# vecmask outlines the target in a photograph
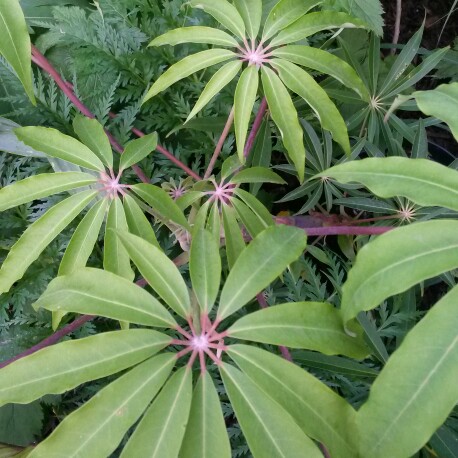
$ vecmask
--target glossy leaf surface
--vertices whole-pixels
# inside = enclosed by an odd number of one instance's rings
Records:
[[[232,177],[230,181],[235,184],[250,183],[268,183],[285,184],[285,181],[277,174],[268,168],[255,166],[243,170]]]
[[[192,26],[190,27],[185,27],[172,30],[167,32],[151,41],[148,46],[157,46],[170,45],[174,46],[178,44],[187,43],[202,43],[223,46],[235,47],[239,44],[232,36],[225,32],[211,27],[199,26]]]
[[[131,141],[127,144],[125,149],[121,156],[121,158],[119,166],[120,170],[124,170],[139,162],[149,155],[153,151],[155,150],[157,145],[158,139],[157,133],[155,131],[154,133],[147,135]]]

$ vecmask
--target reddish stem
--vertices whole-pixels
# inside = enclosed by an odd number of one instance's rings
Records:
[[[261,102],[256,116],[250,133],[247,140],[245,146],[244,155],[246,159],[250,153],[252,149],[257,135],[262,124],[263,118],[267,110],[268,106],[266,98],[264,97]]]

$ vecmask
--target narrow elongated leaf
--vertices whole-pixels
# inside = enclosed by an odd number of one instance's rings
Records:
[[[159,46],[170,45],[174,46],[183,43],[200,43],[232,47],[237,47],[238,43],[232,36],[225,32],[211,27],[196,26],[175,29],[167,32],[151,41],[148,46]]]
[[[245,163],[244,151],[248,128],[254,104],[256,99],[259,82],[259,77],[257,65],[251,65],[244,70],[237,85],[234,98],[234,121],[238,156],[241,163]]]
[[[93,199],[97,193],[94,191],[84,191],[68,198],[49,209],[48,211],[30,226],[26,230],[10,250],[7,257],[0,270],[0,294],[8,291],[13,284],[22,277],[27,269],[38,257],[49,244],[84,208]]]
[[[179,454],[180,458],[212,458],[216,457],[223,458],[231,458],[231,452],[229,440],[218,394],[216,390],[210,374],[206,371],[200,376],[193,393],[191,409],[185,435],[181,449]]]
[[[458,439],[454,431],[450,428],[443,424],[430,439],[429,443],[434,450],[438,456],[445,458],[456,458],[458,455]]]
[[[177,268],[171,260],[158,248],[144,240],[134,235],[124,232],[117,231],[117,235],[140,272],[157,294],[177,313],[186,319],[191,313],[190,299],[186,285]]]
[[[184,366],[171,377],[152,404],[148,409],[123,450],[121,458],[143,457],[160,458],[173,458],[178,456],[187,423],[191,405],[192,393],[192,371]]]
[[[55,129],[43,127],[33,126],[31,127],[21,127],[13,130],[17,137],[26,144],[39,151],[41,151],[52,157],[64,160],[85,168],[97,171],[104,171],[104,166],[100,159],[86,146],[74,138],[64,134]]]
[[[139,365],[101,390],[80,408],[65,418],[48,438],[37,446],[29,456],[37,458],[48,458],[54,456],[78,457],[85,456],[96,458],[104,458],[110,455],[118,446],[126,432],[139,418],[148,404],[164,384],[174,365],[176,360],[173,354],[167,353],[150,359]]]
[[[458,172],[433,161],[422,159],[410,159],[398,157],[390,157],[388,158],[370,158],[344,163],[331,168],[316,176],[325,176],[333,178],[343,183],[359,182],[370,189],[377,196],[387,198],[402,196],[421,206],[440,206],[458,211]]]
[[[189,266],[192,284],[199,304],[203,313],[208,314],[214,304],[218,294],[219,290],[221,275],[221,261],[219,253],[219,230],[218,233],[218,240],[207,230],[204,229],[197,232],[192,239],[190,254],[190,261]]]
[[[178,81],[198,71],[208,67],[228,60],[237,56],[234,52],[227,50],[215,48],[199,52],[190,56],[186,57],[177,63],[171,66],[166,72],[162,74],[149,90],[144,99],[143,98],[143,103],[169,87]]]
[[[322,11],[324,12],[311,13],[304,16],[279,33],[271,42],[271,46],[278,46],[296,42],[304,39],[318,32],[325,30],[345,28],[368,28],[366,23],[347,14],[330,11]]]
[[[235,60],[226,64],[217,71],[213,76],[205,87],[191,112],[186,120],[186,124],[201,110],[209,103],[211,99],[215,96],[226,86],[233,80],[240,70],[242,66],[242,60]]]
[[[97,178],[87,173],[75,172],[65,172],[61,173],[47,173],[29,177],[0,189],[0,212],[34,200],[40,199],[65,191],[89,185],[97,182]]]
[[[2,32],[0,35],[0,53],[5,58],[15,71],[32,103],[35,104],[35,100],[32,80],[31,61],[31,45],[26,22],[20,4],[18,0],[0,1],[0,29]]]
[[[267,40],[286,27],[290,25],[306,14],[309,10],[323,2],[323,0],[280,0],[271,10],[265,22],[263,33],[263,41]]]
[[[249,314],[241,318],[228,329],[229,335],[234,338],[304,349],[315,350],[328,355],[335,355],[339,354],[358,359],[362,359],[368,355],[369,351],[363,340],[361,329],[357,338],[348,336],[345,332],[340,312],[331,305],[326,303],[310,302],[298,302],[278,305]]]
[[[458,316],[456,309],[458,298],[458,290],[456,286],[452,291],[442,298],[413,329],[408,333],[400,347],[393,354],[372,386],[368,401],[362,406],[357,415],[357,423],[362,450],[365,456],[380,458],[389,456],[395,458],[411,456],[425,444],[433,433],[446,419],[458,400],[458,338],[457,334]]]
[[[369,93],[365,85],[354,69],[348,63],[336,56],[320,49],[301,45],[289,45],[275,49],[272,53],[272,55],[294,63],[320,72],[331,76],[347,87],[355,91],[363,100],[368,101],[370,97]]]
[[[74,273],[56,278],[49,284],[45,292],[34,305],[35,308],[43,307],[47,310],[73,312],[92,315],[98,315],[118,320],[131,322],[148,326],[163,327],[172,327],[177,324],[167,310],[152,296],[142,288],[131,282],[110,272],[92,268],[82,268]]]
[[[188,229],[189,231],[189,225],[183,213],[178,206],[168,194],[162,189],[153,185],[143,183],[132,186],[132,190],[149,205],[163,217],[175,223]]]
[[[245,242],[244,242],[241,229],[237,221],[234,208],[224,205],[222,208],[222,213],[223,221],[226,252],[229,268],[232,269],[238,257],[245,247]]]
[[[131,141],[127,144],[125,149],[121,157],[119,166],[120,170],[124,170],[139,162],[145,158],[149,154],[156,149],[158,138],[157,134],[155,131],[154,133],[147,135]]]
[[[191,7],[203,9],[204,11],[212,16],[226,28],[241,39],[245,38],[245,28],[243,20],[236,8],[226,0],[191,0],[189,3]]]
[[[248,36],[253,40],[255,40],[258,34],[260,26],[262,15],[262,0],[234,0],[234,4],[244,21],[244,22]]]
[[[243,170],[235,175],[230,179],[231,183],[239,184],[246,183],[262,183],[269,182],[267,183],[285,184],[286,182],[277,174],[271,170],[267,168],[263,167],[258,167],[254,166]]]
[[[252,238],[256,237],[260,233],[267,227],[251,210],[244,202],[238,199],[232,199],[232,205],[236,212],[240,220],[245,228]]]
[[[383,27],[384,23],[383,18],[383,8],[381,0],[341,0],[337,3],[340,5],[351,15],[366,21],[370,29],[380,36],[383,36]]]
[[[108,199],[102,199],[91,208],[77,227],[72,237],[66,250],[59,268],[59,275],[67,275],[80,268],[85,266],[93,250],[98,238],[108,205]]]
[[[317,116],[323,128],[331,132],[335,141],[340,144],[345,153],[350,155],[351,151],[346,124],[336,107],[327,94],[315,80],[305,71],[296,65],[286,60],[278,59],[273,59],[271,62],[273,67],[278,71],[281,79],[286,86],[305,100],[313,110]]]
[[[112,169],[113,167],[113,153],[107,136],[102,125],[95,119],[91,119],[81,115],[77,115],[74,119],[73,124],[73,129],[80,139],[91,151],[97,155],[97,156],[107,168]]]
[[[81,339],[68,341],[52,346],[47,347],[27,357],[20,359],[0,370],[0,405],[11,403],[26,404],[46,394],[59,394],[74,388],[80,384],[116,373],[136,364],[155,354],[167,345],[170,341],[170,336],[151,330],[134,329],[132,330],[107,332]]]
[[[273,226],[260,233],[239,256],[227,279],[222,291],[218,313],[218,319],[222,320],[242,307],[271,282],[292,262],[297,259],[306,247],[306,236],[303,231],[292,227],[284,226]]]
[[[342,309],[345,322],[353,318],[362,310],[369,310],[375,307],[388,297],[405,291],[414,285],[422,281],[458,267],[458,222],[451,220],[436,220],[416,224],[396,229],[381,236],[361,249],[357,256],[355,264],[349,273],[347,281],[343,286]]]
[[[250,209],[257,217],[261,223],[264,228],[274,225],[272,216],[265,206],[256,198],[246,191],[238,188],[234,191],[236,195],[241,198]]]
[[[299,450],[301,455],[313,458],[321,458],[322,454],[312,440],[307,437],[289,414],[276,402],[264,392],[247,376],[231,365],[223,363],[220,367],[221,375],[236,416],[253,455],[261,457],[283,458],[296,456]]]
[[[285,409],[308,436],[325,444],[331,455],[352,458],[356,456],[357,452],[354,439],[355,411],[344,399],[336,394],[323,383],[304,370],[280,357],[261,349],[243,345],[230,345],[228,353],[246,375],[260,388]]]
[[[296,169],[301,183],[304,179],[305,167],[305,150],[303,140],[303,131],[298,119],[298,115],[290,96],[286,88],[278,76],[270,69],[264,66],[262,69],[262,80],[263,86],[272,118],[279,129],[285,147]]]

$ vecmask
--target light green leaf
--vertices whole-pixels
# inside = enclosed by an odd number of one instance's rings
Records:
[[[74,138],[64,134],[55,129],[50,128],[33,126],[34,127],[21,127],[13,130],[17,137],[26,144],[39,151],[41,151],[52,157],[58,158],[88,169],[98,171],[104,171],[104,166],[96,154],[92,152],[89,148]]]
[[[321,87],[308,73],[296,65],[286,60],[278,59],[273,59],[271,62],[272,66],[278,71],[281,79],[286,86],[305,100],[313,110],[318,118],[323,128],[331,132],[335,141],[340,144],[342,148],[347,155],[351,154],[350,146],[346,124],[340,113],[325,91]]]
[[[320,72],[331,76],[340,82],[345,86],[355,91],[364,101],[369,101],[370,95],[365,85],[354,69],[348,63],[336,56],[326,51],[316,48],[300,45],[288,45],[276,49],[272,51],[272,55],[294,63]]]
[[[169,87],[178,81],[198,71],[208,67],[228,60],[237,56],[234,52],[227,50],[215,48],[199,52],[195,54],[186,57],[177,63],[171,66],[166,72],[162,74],[149,90],[144,99],[143,98],[143,103]]]
[[[256,294],[260,292],[281,273],[289,264],[297,259],[306,248],[306,235],[301,229],[285,226],[273,226],[260,233],[239,256],[233,268],[229,274],[222,290],[219,309],[218,308],[217,320],[222,320],[238,310],[251,300]]]
[[[238,43],[232,36],[225,32],[211,27],[197,26],[178,28],[167,32],[151,41],[148,46],[152,46],[175,45],[185,43],[200,43],[216,45],[220,46],[237,47]]]
[[[419,223],[396,229],[385,234],[363,247],[357,255],[355,264],[349,273],[348,278],[342,289],[342,310],[345,322],[355,317],[360,311],[374,308],[387,298],[407,290],[412,286],[422,281],[458,267],[458,221],[448,220],[436,220]]]
[[[255,40],[258,34],[260,26],[262,15],[262,0],[234,0],[234,4],[237,9],[242,17],[245,25],[248,36],[253,40]]]
[[[413,329],[408,333],[400,347],[395,351],[371,387],[369,398],[356,415],[361,447],[364,455],[376,458],[402,458],[414,455],[428,440],[439,426],[443,423],[458,401],[458,337],[458,316],[456,309],[458,298],[458,290],[456,286],[452,291],[442,298]]]
[[[241,163],[245,163],[244,151],[248,128],[254,104],[256,99],[259,82],[258,68],[254,65],[250,65],[243,71],[236,88],[234,99],[234,121],[238,156]]]
[[[148,409],[123,450],[121,458],[143,457],[158,458],[174,458],[178,456],[188,419],[192,396],[192,372],[187,367],[183,367],[171,377],[152,404]]]
[[[250,236],[253,238],[257,236],[260,233],[267,227],[246,204],[242,201],[238,199],[233,199],[231,203],[244,227],[245,227]]]
[[[139,162],[149,155],[151,152],[155,150],[158,142],[158,136],[156,132],[152,133],[131,141],[127,144],[124,151],[121,156],[119,167],[120,171],[124,170]]]
[[[84,208],[94,198],[97,193],[94,191],[84,191],[68,198],[52,207],[42,216],[30,226],[26,230],[10,250],[7,257],[0,270],[0,294],[8,291],[17,280],[21,279],[27,269],[38,257],[43,251],[57,236]]]
[[[124,232],[117,231],[117,235],[126,249],[130,257],[137,267],[141,274],[160,297],[178,314],[185,318],[189,317],[191,313],[191,308],[188,290],[184,281],[179,271],[172,261],[158,248],[144,240],[134,235]]]
[[[179,208],[183,211],[190,206],[195,203],[203,197],[204,197],[204,193],[200,191],[186,191],[186,192],[175,200]]]
[[[91,208],[77,227],[66,249],[61,263],[59,269],[58,275],[67,275],[80,268],[85,266],[91,254],[98,239],[100,229],[104,220],[106,211],[108,206],[108,199],[102,199]]]
[[[263,31],[263,40],[266,41],[281,30],[297,21],[301,17],[305,15],[309,10],[323,2],[323,0],[280,0],[271,10],[266,20]]]
[[[82,339],[65,341],[56,345],[47,347],[31,355],[14,362],[0,370],[0,405],[11,403],[17,403],[26,404],[46,394],[58,394],[72,389],[83,383],[116,373],[136,364],[155,354],[170,343],[170,337],[156,331],[140,329],[102,333]]]
[[[112,169],[113,167],[113,155],[109,140],[102,125],[95,119],[91,119],[81,115],[77,115],[73,121],[73,129],[80,139],[91,151],[97,155],[97,156],[107,168]]]
[[[61,192],[89,185],[97,182],[97,178],[89,174],[78,172],[64,172],[62,173],[48,173],[32,176],[16,182],[0,189],[0,211],[4,211],[22,204],[47,197]]]
[[[383,8],[381,0],[339,0],[339,4],[343,6],[346,11],[351,15],[366,21],[369,26],[377,35],[382,36],[384,23],[383,18]]]
[[[31,65],[31,44],[26,23],[22,9],[18,0],[10,0],[0,2],[0,30],[2,31],[0,35],[0,53],[8,62],[12,67],[23,85],[26,92],[29,98],[34,105],[36,104],[33,87]]]
[[[276,402],[264,392],[247,376],[231,365],[223,363],[220,367],[221,374],[225,387],[238,421],[254,457],[284,458],[297,456],[298,452],[308,458],[322,458],[322,454],[312,440],[307,437],[289,414]]]
[[[366,23],[345,13],[339,13],[331,11],[325,11],[307,14],[292,24],[281,32],[272,40],[271,45],[278,46],[296,42],[304,39],[318,32],[325,30],[345,28],[369,28]]]
[[[47,458],[61,456],[75,458],[85,456],[93,458],[106,458],[116,449],[127,431],[139,418],[148,404],[164,384],[176,361],[174,354],[168,353],[147,360],[101,390],[80,408],[65,418],[47,439],[38,445],[29,456],[33,458]]]
[[[355,410],[341,397],[319,380],[301,368],[280,357],[261,349],[244,345],[231,345],[228,350],[228,354],[251,380],[289,413],[304,432],[312,438],[324,444],[332,456],[353,458],[358,454],[354,442]]]
[[[125,278],[130,281],[133,281],[135,275],[131,267],[129,255],[116,235],[117,230],[127,231],[128,228],[123,206],[119,198],[115,198],[110,205],[107,218],[104,245],[104,254],[103,263],[104,269],[117,275]]]
[[[222,213],[224,229],[224,233],[226,252],[229,268],[232,269],[238,257],[245,247],[245,243],[243,239],[241,227],[237,221],[234,208],[224,205],[222,207]]]
[[[180,453],[180,458],[194,458],[198,456],[200,458],[231,458],[231,452],[229,440],[227,435],[225,423],[218,394],[216,390],[210,374],[206,371],[200,376],[193,393],[191,409],[185,435]]]
[[[220,242],[221,238],[221,218],[220,211],[217,204],[212,204],[206,226],[206,230],[208,230],[212,235],[217,245],[219,251]]]
[[[132,190],[149,205],[163,217],[189,230],[189,225],[183,213],[178,206],[168,194],[168,193],[159,187],[148,184],[141,183],[132,186]]]
[[[233,80],[240,70],[243,64],[241,60],[235,60],[226,64],[217,71],[206,85],[195,105],[187,118],[185,123],[187,123],[201,110],[209,103],[211,99],[215,96],[226,86]]]
[[[358,359],[362,359],[368,355],[369,351],[363,339],[361,329],[357,338],[348,336],[345,332],[340,312],[331,305],[326,303],[310,302],[299,302],[278,305],[246,315],[241,318],[228,329],[229,335],[234,338],[290,347],[314,350],[329,355],[335,355],[339,354]]]
[[[166,309],[151,295],[142,288],[131,282],[110,272],[92,268],[82,268],[71,274],[58,277],[51,281],[46,290],[40,298],[34,305],[36,309],[40,307],[53,311],[62,311],[101,316],[117,320],[130,322],[148,326],[172,328],[177,324]]]
[[[212,16],[226,28],[241,39],[243,40],[245,36],[245,28],[243,20],[236,8],[226,0],[189,0],[190,7],[202,9]]]
[[[298,173],[300,182],[304,181],[305,165],[305,150],[303,140],[303,131],[298,119],[298,115],[290,96],[286,88],[274,71],[264,66],[262,69],[262,80],[263,86],[272,118],[279,129],[285,147]]]
[[[286,182],[277,174],[271,170],[267,168],[254,166],[243,170],[235,175],[230,179],[231,183],[239,184],[246,183],[268,183],[285,184]]]
[[[315,176],[325,176],[333,178],[342,183],[359,182],[370,189],[377,196],[387,198],[398,196],[406,197],[411,201],[422,206],[439,206],[458,211],[458,172],[433,161],[424,159],[412,159],[397,157],[387,158],[368,158],[356,161],[348,162],[335,166]]]
[[[253,196],[248,192],[239,188],[234,191],[237,196],[241,198],[244,202],[257,217],[264,228],[274,225],[273,217],[267,209],[258,199]]]

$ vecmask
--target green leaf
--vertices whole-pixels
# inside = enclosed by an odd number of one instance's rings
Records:
[[[178,456],[187,423],[191,405],[192,391],[192,372],[187,367],[183,367],[173,375],[163,388],[153,403],[148,409],[123,450],[121,458],[141,457],[162,458],[173,458]]]
[[[142,288],[131,282],[110,272],[92,268],[82,268],[72,274],[58,277],[51,281],[46,290],[40,298],[34,305],[36,309],[40,307],[53,311],[62,311],[101,316],[117,320],[130,322],[148,326],[172,328],[177,324],[167,310],[151,295]]]
[[[194,234],[191,245],[189,267],[192,284],[193,289],[196,295],[199,304],[203,313],[207,315],[213,306],[218,295],[221,277],[221,261],[219,253],[219,236],[216,242],[215,237],[207,230],[203,229]]]
[[[397,157],[387,158],[368,158],[356,161],[348,162],[335,166],[315,176],[317,177],[324,176],[333,178],[342,183],[359,182],[370,189],[377,196],[387,198],[402,196],[421,206],[440,206],[458,211],[458,172],[433,161],[424,159],[412,159]]]
[[[277,458],[294,457],[299,451],[302,456],[313,458],[322,458],[322,454],[312,440],[307,437],[289,414],[276,402],[264,392],[248,377],[233,366],[223,363],[220,367],[221,375],[236,416],[253,456]]]
[[[274,225],[273,218],[270,213],[262,203],[248,192],[239,188],[234,191],[237,196],[241,198],[250,209],[256,216],[264,228]]]
[[[369,101],[370,97],[369,93],[365,85],[354,69],[348,63],[329,52],[307,46],[299,45],[289,45],[272,50],[272,55],[294,63],[320,72],[331,76],[347,87],[353,90],[365,101]]]
[[[113,155],[110,143],[102,125],[95,119],[91,119],[81,115],[77,115],[73,121],[73,129],[79,138],[102,162],[107,168],[112,169],[113,167]]]
[[[185,318],[189,317],[191,313],[191,308],[188,290],[184,281],[179,271],[172,261],[158,248],[144,240],[134,235],[124,232],[117,231],[117,235],[126,249],[130,257],[137,267],[141,274],[160,297],[178,314]]]
[[[186,57],[177,63],[173,65],[164,73],[156,81],[150,89],[143,100],[143,103],[169,87],[178,81],[198,71],[208,67],[228,60],[237,56],[234,52],[227,50],[215,48],[199,52],[195,54]]]
[[[0,53],[5,58],[15,71],[25,90],[30,100],[34,105],[36,104],[33,87],[31,65],[31,44],[26,23],[22,9],[18,0],[0,1],[0,29],[2,32],[0,35]]]
[[[352,319],[362,310],[369,310],[375,307],[388,297],[405,291],[414,285],[422,281],[458,267],[457,249],[458,245],[458,222],[451,220],[437,220],[418,223],[390,231],[363,247],[357,255],[355,264],[349,273],[348,278],[342,289],[342,310],[345,322]]]
[[[48,173],[32,176],[4,187],[0,189],[0,211],[4,211],[22,204],[47,197],[61,192],[89,185],[97,182],[97,178],[89,174],[78,172],[64,172],[62,173]]]
[[[241,227],[239,225],[236,218],[234,208],[229,206],[223,205],[221,210],[223,219],[226,252],[229,268],[232,269],[238,257],[245,247],[245,243],[243,239]]]
[[[270,166],[272,151],[271,131],[270,124],[267,120],[264,120],[261,126],[251,153],[248,158],[249,164],[251,167],[255,167],[259,166],[267,168]],[[261,183],[251,183],[248,191],[255,197],[261,187]]]
[[[226,28],[241,39],[243,40],[245,36],[245,28],[243,20],[236,8],[226,0],[189,0],[190,7],[202,9],[212,16]]]
[[[234,338],[283,346],[313,350],[329,355],[335,355],[339,354],[362,360],[370,352],[365,344],[360,330],[358,338],[350,337],[345,332],[340,312],[331,305],[326,303],[310,302],[299,302],[277,305],[244,316],[234,323],[228,330],[229,335]]]
[[[437,428],[444,422],[458,400],[458,339],[457,335],[458,321],[456,306],[458,299],[458,290],[456,286],[452,291],[442,298],[407,335],[401,345],[392,355],[371,388],[369,398],[357,413],[357,424],[359,431],[360,444],[365,456],[402,458],[414,455],[428,440]]]
[[[18,138],[26,144],[37,150],[41,151],[52,157],[58,158],[88,169],[96,171],[104,171],[104,166],[96,154],[92,152],[89,148],[74,138],[64,134],[55,129],[50,128],[33,126],[34,127],[22,127],[13,130]]]
[[[132,190],[149,205],[163,217],[189,230],[191,229],[183,213],[178,206],[168,194],[168,193],[159,187],[148,184],[141,183],[132,186]]]
[[[77,340],[69,340],[56,345],[47,347],[31,355],[14,362],[0,370],[0,405],[11,403],[17,403],[26,404],[46,394],[58,394],[70,390],[83,383],[110,375],[118,372],[136,364],[155,354],[170,343],[170,336],[151,330],[134,329],[132,330],[108,332]]]
[[[225,423],[218,394],[211,377],[207,370],[200,377],[194,390],[192,400],[191,409],[185,435],[181,449],[179,454],[180,458],[194,458],[198,456],[200,458],[231,458],[231,452],[229,440],[227,435]]]
[[[250,183],[268,183],[285,184],[286,182],[277,174],[271,170],[267,168],[263,167],[258,167],[254,166],[243,170],[239,172],[231,178],[230,182],[235,184]]]
[[[156,132],[152,133],[131,141],[127,144],[125,149],[121,156],[119,167],[120,171],[124,170],[139,162],[149,155],[151,152],[155,150],[158,142],[158,136]]]
[[[240,70],[243,64],[241,60],[235,60],[226,64],[217,71],[206,85],[195,105],[186,120],[185,124],[189,122],[192,118],[208,104],[214,96],[215,96],[226,86],[233,80]]]
[[[141,415],[148,404],[164,384],[176,361],[173,354],[169,353],[157,356],[146,361],[136,367],[101,390],[80,408],[65,418],[47,439],[38,445],[29,456],[37,458],[48,458],[54,456],[78,457],[87,456],[94,458],[104,458],[110,455],[118,446],[125,434]]]
[[[455,432],[450,428],[444,425],[438,429],[434,435],[431,438],[429,442],[431,446],[439,457],[443,458],[456,458],[458,455],[458,438]]]
[[[197,26],[188,27],[178,28],[167,32],[151,41],[148,46],[159,46],[170,45],[174,46],[178,44],[187,43],[200,43],[216,45],[220,46],[237,47],[238,43],[232,36],[225,32],[211,27]]]
[[[248,128],[254,104],[256,99],[259,82],[258,68],[254,65],[250,65],[243,71],[236,88],[234,99],[234,121],[238,156],[241,163],[245,163],[244,151]]]
[[[351,154],[350,146],[346,124],[340,113],[325,91],[321,87],[309,74],[299,67],[287,60],[273,59],[271,62],[272,66],[278,71],[281,79],[286,86],[305,100],[313,110],[318,118],[323,128],[331,132],[335,141],[339,144],[347,155]]]
[[[262,0],[234,0],[234,4],[243,19],[248,35],[252,40],[255,40],[258,34],[261,22],[262,14]]]
[[[128,224],[129,232],[142,238],[159,248],[160,248],[154,230],[149,221],[134,198],[126,194],[123,198],[123,202],[126,219]]]
[[[354,438],[355,411],[347,402],[319,380],[304,370],[284,359],[262,349],[244,345],[231,345],[228,349],[228,354],[251,380],[289,413],[304,432],[312,438],[324,444],[332,456],[354,458],[357,454]]]
[[[377,35],[382,36],[383,34],[383,8],[380,0],[339,0],[339,1],[350,15],[364,20]]]
[[[30,226],[26,230],[10,250],[7,257],[0,270],[0,294],[8,291],[17,280],[21,279],[27,269],[38,257],[43,251],[57,236],[84,208],[94,198],[97,193],[94,191],[84,191],[68,198],[52,207],[42,216]]]
[[[368,28],[366,23],[347,14],[330,11],[322,11],[324,12],[311,13],[304,16],[286,28],[272,40],[271,45],[276,46],[284,45],[302,40],[320,31],[338,28]]]
[[[305,165],[305,150],[303,140],[303,131],[298,119],[298,115],[290,96],[286,88],[278,76],[270,69],[264,66],[262,69],[262,80],[263,86],[272,118],[279,129],[285,147],[298,173],[300,182],[304,181]]]
[[[273,226],[260,233],[240,255],[229,274],[222,290],[218,312],[216,320],[222,320],[238,310],[251,300],[256,294],[260,292],[281,273],[289,264],[297,259],[306,248],[306,235],[302,230],[286,226]]]
[[[309,10],[323,2],[323,0],[280,0],[271,10],[266,20],[263,31],[263,41],[267,40],[276,34],[281,30],[296,22],[299,18],[305,15]]]
[[[245,227],[250,236],[253,238],[257,236],[260,233],[267,227],[246,204],[242,201],[238,199],[232,199],[231,203],[244,227]]]
[[[125,278],[130,281],[134,280],[135,275],[131,267],[130,262],[129,255],[116,235],[116,231],[119,230],[126,231],[128,228],[123,206],[119,198],[115,198],[110,205],[107,218],[104,245],[104,254],[103,263],[104,269],[117,275]]]

